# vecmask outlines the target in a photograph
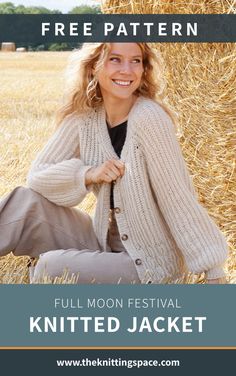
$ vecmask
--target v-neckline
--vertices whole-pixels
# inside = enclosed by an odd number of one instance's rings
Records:
[[[107,126],[108,131],[109,131],[113,132],[111,131],[122,126],[125,124],[127,125],[127,119],[121,123],[117,124],[116,126],[110,127],[107,121],[106,120]]]
[[[125,160],[125,158],[127,154],[130,136],[131,136],[131,128],[132,124],[129,120],[132,113],[142,98],[143,97],[138,97],[132,107],[128,116],[127,123],[127,129],[126,138],[121,152],[120,159],[118,156],[115,151],[111,141],[108,129],[107,130],[106,114],[104,106],[101,106],[98,111],[98,130],[100,138],[100,141],[107,159],[118,159]]]

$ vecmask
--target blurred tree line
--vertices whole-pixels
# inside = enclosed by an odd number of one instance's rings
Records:
[[[50,10],[45,7],[37,6],[32,6],[26,7],[23,5],[15,5],[11,2],[0,3],[0,14],[62,14],[62,12],[56,9]],[[33,44],[26,46],[28,50],[39,51],[47,50],[52,51],[64,51],[79,47],[79,43],[47,43],[49,44],[33,45]],[[97,14],[101,13],[100,6],[95,6],[82,5],[72,8],[67,14]],[[22,47],[22,45],[17,45],[17,47]]]

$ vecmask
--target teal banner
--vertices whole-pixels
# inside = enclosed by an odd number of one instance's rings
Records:
[[[7,347],[73,347],[124,347],[181,347],[185,346],[210,347],[236,347],[236,327],[235,323],[236,311],[235,286],[231,285],[99,285],[1,285],[0,290],[1,301],[0,320],[0,347]]]
[[[236,42],[236,14],[0,14],[0,42],[11,41],[18,43],[55,43],[72,42],[76,43],[89,42],[172,42],[190,42],[194,43],[205,42]]]

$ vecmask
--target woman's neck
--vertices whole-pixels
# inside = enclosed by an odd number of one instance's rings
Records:
[[[106,98],[104,101],[104,105],[106,113],[106,119],[110,127],[114,127],[125,121],[128,117],[128,115],[131,109],[137,98],[137,97],[133,96],[129,99],[125,100],[117,100],[113,98]]]

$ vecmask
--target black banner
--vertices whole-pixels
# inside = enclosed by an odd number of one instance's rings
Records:
[[[21,374],[25,376],[60,375],[108,375],[152,375],[182,376],[189,375],[209,375],[220,376],[224,374],[226,370],[234,370],[236,351],[219,349],[215,350],[211,349],[207,350],[197,349],[178,350],[166,349],[142,349],[138,350],[122,349],[89,350],[81,349],[76,350],[74,349],[51,349],[33,350],[19,349],[17,350],[2,350],[0,354],[1,374],[13,376],[11,375]]]
[[[46,14],[28,15],[17,14],[17,15],[8,14],[6,15],[0,15],[0,42],[31,43],[54,43],[71,42],[75,43],[86,42],[107,42],[111,41],[118,42],[203,42],[236,42],[236,14],[183,14],[142,14],[138,15],[122,14],[111,15],[97,14],[70,15],[66,14],[60,14],[50,15]]]

